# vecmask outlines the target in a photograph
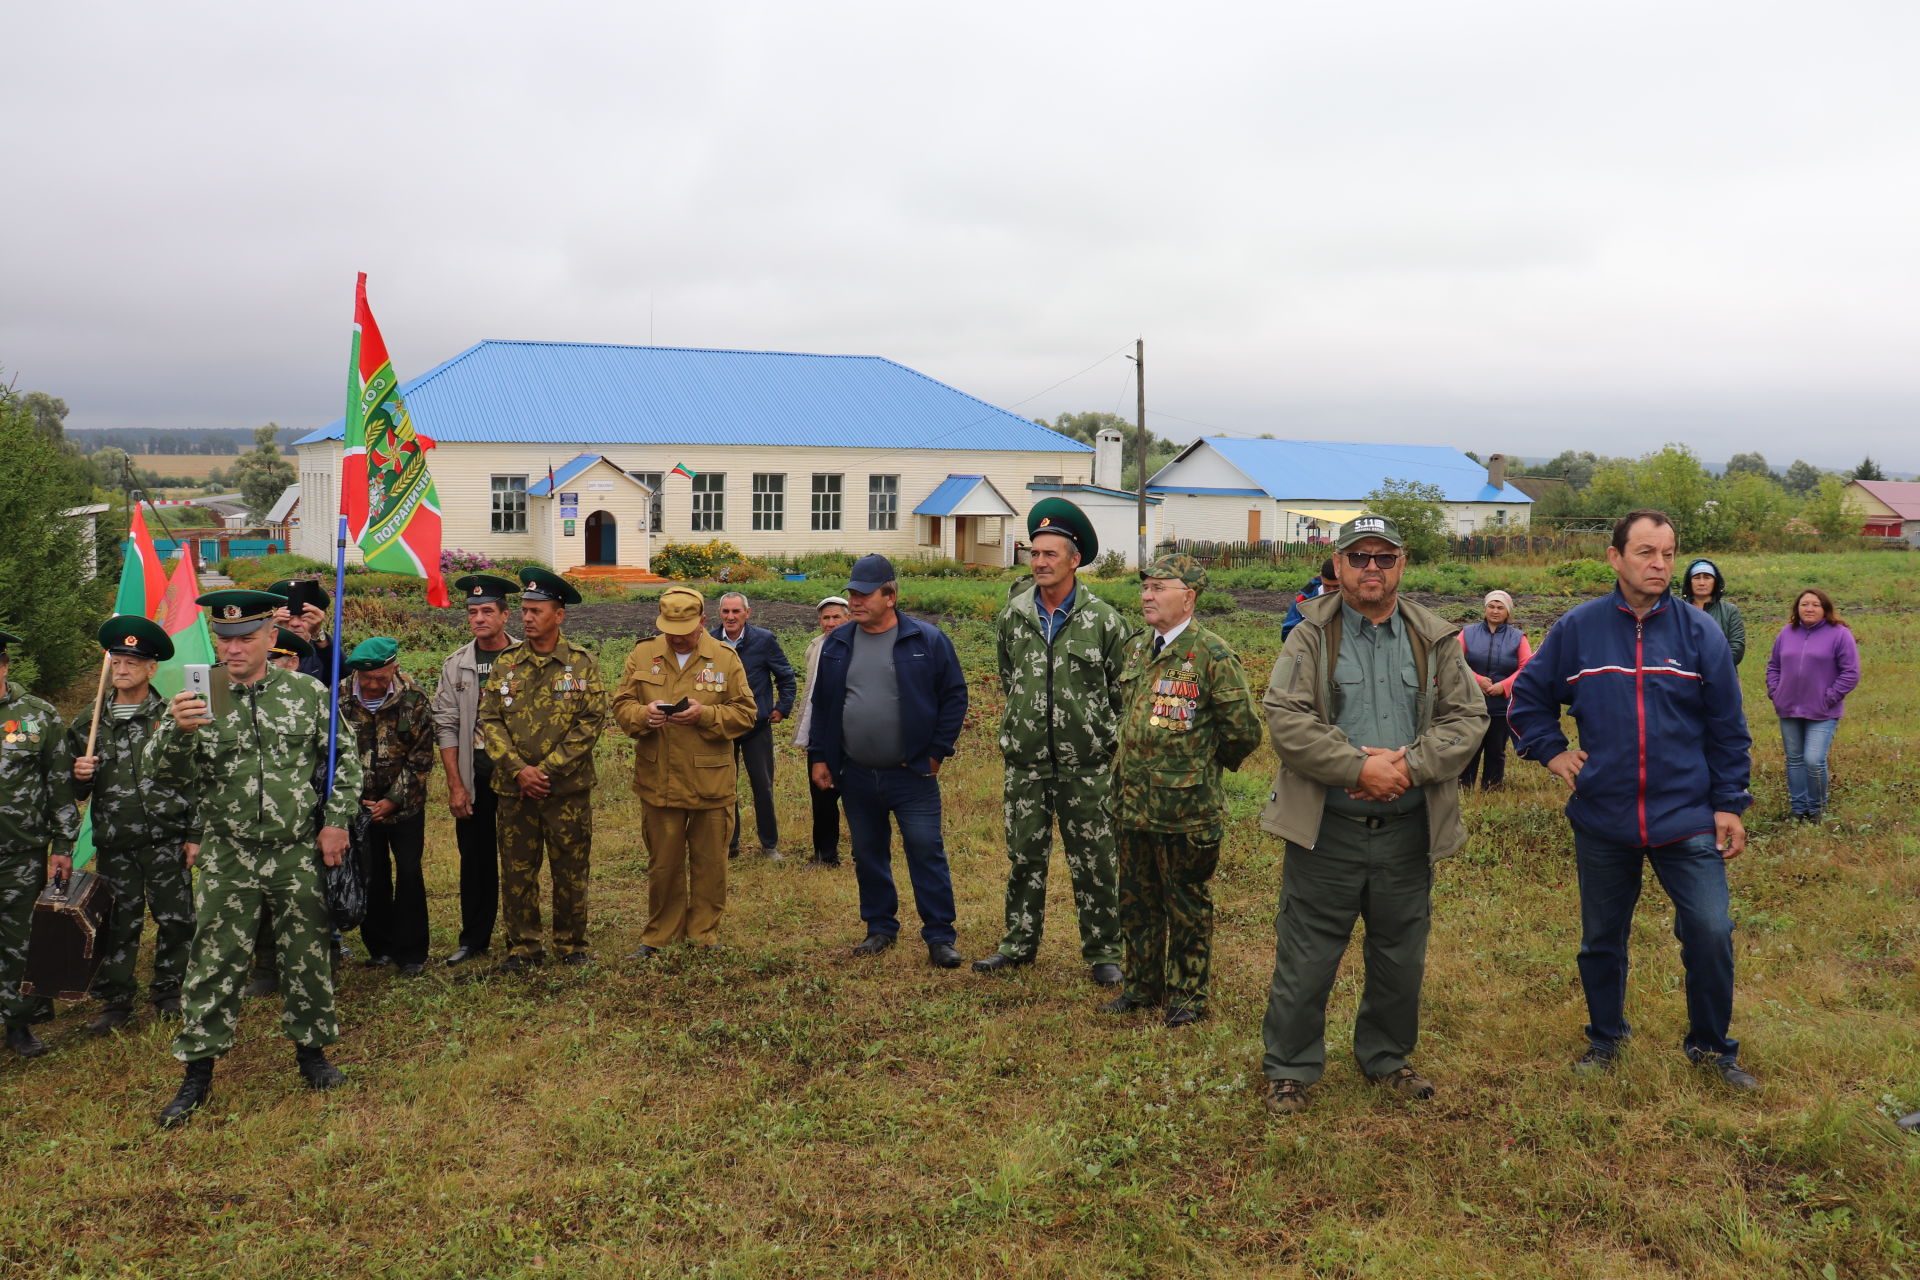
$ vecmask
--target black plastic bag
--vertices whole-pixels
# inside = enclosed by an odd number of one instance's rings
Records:
[[[325,900],[335,929],[345,931],[360,927],[368,910],[370,871],[368,826],[370,822],[369,811],[362,806],[348,825],[348,848],[339,865],[321,867]]]

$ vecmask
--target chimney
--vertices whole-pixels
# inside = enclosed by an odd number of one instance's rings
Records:
[[[1504,454],[1500,453],[1489,454],[1486,465],[1488,485],[1496,489],[1502,488],[1506,482],[1506,474],[1507,460]]]
[[[1105,428],[1096,433],[1093,481],[1094,486],[1117,490],[1121,487],[1122,478],[1123,436],[1117,429]]]

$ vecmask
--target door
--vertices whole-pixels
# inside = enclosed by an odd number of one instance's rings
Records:
[[[1247,543],[1257,545],[1261,540],[1262,512],[1258,509],[1250,509],[1247,518]]]
[[[585,563],[589,565],[613,565],[618,564],[616,523],[613,517],[605,510],[596,510],[587,517],[585,524]]]
[[[956,516],[953,520],[954,535],[955,539],[953,557],[962,563],[968,562],[970,549],[968,542],[968,518]]]

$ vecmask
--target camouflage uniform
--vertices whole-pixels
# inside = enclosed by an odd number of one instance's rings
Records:
[[[1085,583],[1076,583],[1070,611],[1049,642],[1038,611],[1038,593],[1029,582],[1009,600],[996,621],[998,666],[1006,704],[999,743],[1005,760],[1003,802],[1010,871],[1005,904],[1006,931],[999,949],[1009,959],[1031,959],[1041,942],[1054,820],[1058,820],[1080,928],[1082,958],[1090,965],[1120,960],[1118,891],[1109,770],[1113,754],[1126,642],[1133,629],[1112,606],[1098,599]]]
[[[529,961],[543,958],[538,877],[543,854],[551,861],[554,951],[561,958],[585,950],[589,869],[592,834],[591,788],[597,783],[592,752],[608,714],[606,692],[593,654],[561,636],[551,654],[539,654],[523,641],[499,653],[480,700],[480,727],[484,745],[495,766],[492,783],[497,794],[503,912],[509,956]],[[529,765],[540,768],[551,779],[551,791],[545,799],[522,798],[518,789],[517,773]]]
[[[183,995],[183,1024],[172,1048],[185,1063],[219,1056],[231,1047],[259,923],[267,910],[274,919],[283,1002],[282,1028],[301,1047],[322,1047],[337,1040],[330,956],[331,923],[321,890],[313,775],[324,768],[327,753],[329,696],[325,687],[300,674],[269,666],[261,680],[249,686],[231,686],[231,707],[213,723],[183,731],[169,715],[142,749],[142,772],[161,783],[183,786],[197,798],[196,815],[205,835],[197,862],[196,926]],[[326,804],[325,825],[346,827],[359,804],[362,771],[359,757],[347,738],[338,753],[334,787]]]
[[[1122,680],[1122,710],[1113,770],[1115,824],[1119,831],[1119,924],[1126,943],[1124,997],[1139,1003],[1205,1009],[1213,910],[1208,888],[1224,833],[1225,798],[1220,772],[1238,767],[1260,744],[1261,716],[1240,663],[1224,640],[1191,621],[1158,656],[1153,654],[1154,631],[1147,629],[1129,644]]]
[[[18,987],[24,975],[33,904],[46,884],[48,847],[55,838],[72,836],[76,819],[59,786],[62,726],[52,706],[9,681],[0,693],[0,1016],[8,1027],[22,1027],[52,1018],[52,1004],[47,998],[23,996]]]
[[[367,915],[360,932],[371,958],[386,957],[401,965],[423,963],[427,957],[430,927],[422,864],[424,848],[424,812],[430,774],[437,755],[431,703],[427,694],[407,676],[397,673],[378,712],[368,711],[356,696],[357,682],[350,676],[343,684],[340,707],[343,742],[350,727],[363,770],[361,801],[392,801],[397,812],[368,826],[371,879]]]
[[[94,777],[85,783],[72,778],[73,759],[87,754],[87,742],[94,725],[91,709],[73,719],[66,735],[61,787],[78,801],[89,798],[96,858],[93,868],[116,896],[102,964],[92,992],[110,1007],[130,1008],[137,991],[135,967],[145,915],[150,913],[157,927],[149,997],[156,1005],[178,995],[185,975],[194,927],[192,875],[185,863],[183,844],[199,840],[191,799],[184,789],[144,776],[141,758],[144,742],[170,717],[166,701],[150,689],[134,714],[124,720],[113,717],[110,704],[102,709],[93,754],[100,759]]]

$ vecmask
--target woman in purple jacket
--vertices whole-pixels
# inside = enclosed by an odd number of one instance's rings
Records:
[[[1797,598],[1790,623],[1776,638],[1766,669],[1766,686],[1779,718],[1785,756],[1788,791],[1795,821],[1820,821],[1827,801],[1829,751],[1843,711],[1844,697],[1860,682],[1856,642],[1850,628],[1838,618],[1831,597],[1817,588],[1807,588]]]

